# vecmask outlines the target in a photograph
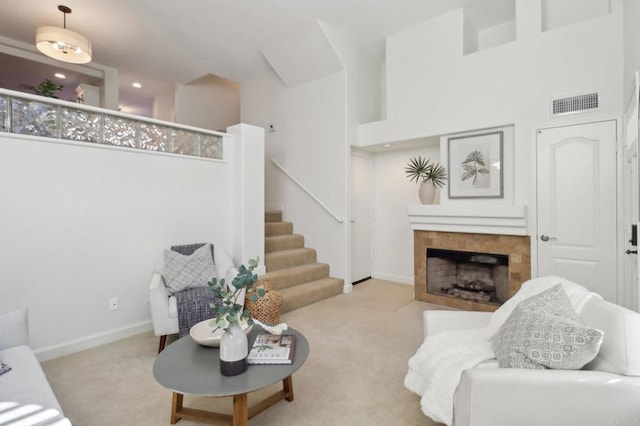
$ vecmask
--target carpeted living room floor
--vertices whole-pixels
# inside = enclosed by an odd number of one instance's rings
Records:
[[[293,375],[294,402],[282,401],[250,420],[250,425],[435,425],[421,411],[418,396],[408,391],[403,384],[408,361],[422,342],[422,312],[426,309],[439,309],[439,307],[413,300],[413,286],[372,279],[355,286],[352,294],[343,294],[285,314],[282,320],[303,333],[309,341],[310,353],[306,363]],[[172,393],[153,379],[152,368],[158,341],[151,331],[99,347],[44,362],[43,367],[66,415],[75,426],[124,425],[168,425]],[[222,412],[231,413],[231,398],[213,398],[193,397],[186,395],[184,405]],[[249,395],[249,407],[257,399],[278,389],[278,384]],[[180,425],[195,425],[204,423],[181,420]]]

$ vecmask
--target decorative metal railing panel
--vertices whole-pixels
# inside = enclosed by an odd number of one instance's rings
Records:
[[[0,89],[0,132],[35,136],[90,143],[94,143],[188,156],[193,156],[214,159],[223,159],[223,133],[209,131],[111,111],[103,109],[74,104],[70,102],[56,100]]]

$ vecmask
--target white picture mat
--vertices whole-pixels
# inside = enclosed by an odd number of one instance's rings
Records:
[[[503,198],[503,153],[504,135],[503,131],[496,131],[448,138],[448,142],[449,198]],[[468,171],[464,168],[463,164],[474,151],[479,151],[484,159],[484,167],[489,173],[478,173],[473,176],[462,179]],[[476,168],[484,168],[478,164]]]

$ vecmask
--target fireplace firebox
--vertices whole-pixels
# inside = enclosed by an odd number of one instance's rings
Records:
[[[508,255],[500,254],[473,252],[428,248],[426,252],[427,276],[427,293],[439,295],[443,295],[470,301],[501,305],[508,297],[509,261]]]
[[[420,230],[414,230],[414,293],[416,300],[459,309],[482,311],[495,311],[501,303],[505,301],[518,291],[522,283],[530,278],[531,267],[530,258],[530,236],[489,234]],[[494,278],[495,293],[491,295],[489,301],[465,299],[448,294],[442,293],[442,287],[451,287],[454,282],[459,284],[464,280],[458,277],[444,284],[438,283],[439,277],[428,277],[427,270],[427,252],[434,249],[445,250],[464,253],[460,256],[485,255],[496,258],[496,269],[502,270],[506,268],[508,276],[506,286],[502,282],[502,278]],[[496,274],[497,270],[493,270],[492,274],[499,277],[501,273]],[[480,283],[474,283],[472,287],[481,287]],[[471,262],[478,266],[481,262]]]

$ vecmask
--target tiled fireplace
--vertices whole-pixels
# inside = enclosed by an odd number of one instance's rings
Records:
[[[523,207],[475,209],[441,206],[410,206],[409,215],[414,233],[414,280],[416,300],[467,310],[494,311],[517,291],[523,282],[531,277],[530,237],[526,233],[526,211]]]
[[[414,231],[415,299],[465,310],[493,311],[516,292],[522,283],[530,278],[530,240],[528,236],[499,235],[431,231]],[[442,286],[453,286],[455,282],[447,282],[442,285],[430,285],[428,278],[437,279],[439,274],[434,269],[442,269],[442,258],[434,256],[427,257],[428,249],[446,250],[461,253],[460,257],[481,259],[485,257],[485,262],[460,261],[453,268],[462,269],[462,273],[458,275],[461,288],[475,280],[486,284],[494,280],[495,293],[488,301],[475,300],[442,292]],[[500,273],[487,272],[488,266],[498,270],[505,270],[504,279],[500,278]],[[468,265],[480,264],[478,271],[474,272],[468,270]],[[437,263],[437,266],[430,265],[432,273],[428,274],[428,263]],[[491,259],[501,259],[495,266]]]

